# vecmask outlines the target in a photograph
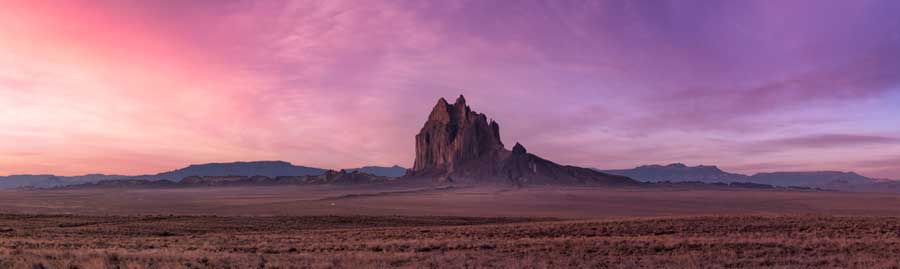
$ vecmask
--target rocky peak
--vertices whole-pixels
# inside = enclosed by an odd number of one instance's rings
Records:
[[[463,95],[460,95],[457,99],[453,105],[454,115],[456,118],[465,121],[467,120],[471,112],[469,107],[467,106],[466,101]]]
[[[527,150],[521,144],[517,142],[514,146],[512,150],[512,153],[515,155],[522,155],[527,153]]]
[[[437,103],[434,107],[428,119],[429,122],[441,122],[446,123],[450,121],[450,106],[444,98],[440,98]]]
[[[465,107],[466,105],[466,101],[463,95],[462,94],[456,99],[455,104],[455,105],[459,105]]]
[[[499,126],[494,122],[489,123],[485,115],[472,111],[466,104],[465,99],[461,94],[453,104],[448,104],[444,98],[439,99],[432,111],[427,121],[416,138],[416,160],[412,171],[422,172],[428,170],[438,173],[452,172],[458,163],[493,156],[504,150],[499,134]]]

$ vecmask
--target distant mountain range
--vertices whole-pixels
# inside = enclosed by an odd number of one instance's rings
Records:
[[[665,181],[672,182],[736,183],[741,182],[781,186],[798,186],[848,190],[849,189],[857,190],[868,189],[879,186],[885,186],[898,183],[888,180],[869,178],[853,172],[825,171],[759,173],[751,175],[746,175],[726,172],[715,166],[700,165],[696,166],[689,166],[679,163],[665,165],[645,165],[631,169],[609,170],[598,170],[606,173],[627,176],[637,180],[648,182],[661,182]]]
[[[0,177],[0,189],[5,189],[23,187],[35,187],[40,188],[60,186],[80,184],[100,181],[103,180],[111,180],[123,178],[127,178],[129,176],[96,174],[88,174],[90,175],[74,176],[68,176],[70,177],[51,175],[15,175]]]
[[[246,177],[259,176],[274,178],[281,177],[293,177],[316,176],[325,174],[330,170],[326,169],[294,165],[288,162],[280,161],[255,161],[249,162],[214,163],[191,165],[187,167],[171,171],[150,175],[133,176],[94,174],[79,176],[33,175],[15,175],[0,177],[0,189],[27,187],[43,188],[74,185],[114,180],[164,180],[176,182],[188,177],[195,176],[203,177],[232,176]],[[343,169],[349,172],[356,171],[382,177],[401,177],[407,169],[396,165],[391,167],[367,166],[359,168]]]
[[[14,175],[0,178],[0,188],[34,187],[39,188],[89,184],[108,186],[146,185],[151,186],[174,184],[183,185],[262,184],[353,183],[388,182],[391,177],[407,181],[420,179],[444,183],[456,183],[472,185],[582,185],[627,186],[654,185],[637,181],[681,183],[685,185],[708,183],[716,186],[773,187],[799,187],[867,191],[900,190],[900,181],[872,179],[852,172],[829,171],[760,173],[749,175],[725,172],[715,166],[689,166],[679,163],[664,165],[646,165],[631,169],[609,170],[591,169],[558,164],[528,152],[519,142],[509,151],[500,140],[499,124],[485,115],[472,110],[462,95],[452,105],[443,98],[439,99],[419,133],[415,136],[416,148],[414,166],[409,170],[399,166],[386,167],[368,166],[337,171],[296,165],[282,161],[264,161],[198,164],[175,170],[151,175],[129,176],[94,174],[70,177],[50,175]]]
[[[629,177],[636,180],[648,182],[691,182],[714,183],[751,183],[785,187],[793,186],[858,191],[900,191],[900,181],[870,178],[851,172],[827,171],[795,172],[775,172],[746,175],[724,171],[715,166],[706,165],[690,166],[679,163],[665,165],[645,165],[630,169],[606,170],[596,170],[609,174]],[[13,175],[0,178],[0,189],[27,187],[44,188],[75,185],[115,180],[163,180],[173,182],[178,182],[187,177],[224,177],[228,176],[243,177],[261,176],[271,178],[318,176],[325,174],[330,170],[296,165],[282,161],[257,161],[250,162],[214,163],[191,165],[181,169],[150,175],[135,176],[92,174],[77,176],[31,175]],[[343,169],[349,172],[358,172],[382,177],[395,178],[402,177],[408,169],[396,165],[391,167],[369,166],[357,168]]]
[[[352,184],[385,183],[396,181],[396,178],[379,176],[361,172],[343,170],[339,171],[327,170],[323,174],[298,176],[278,176],[272,177],[259,175],[251,176],[188,176],[177,182],[164,179],[126,179],[108,180],[72,185],[56,186],[56,188],[78,189],[83,188],[130,188],[134,187],[149,188],[192,187],[221,186],[260,186],[283,185],[308,185],[321,184],[344,185]]]
[[[711,183],[720,182],[724,183],[739,182],[749,182],[746,175],[737,174],[725,172],[714,166],[707,166],[703,165],[690,167],[680,163],[666,165],[646,165],[637,167],[632,169],[612,170],[598,170],[607,173],[627,176],[637,180],[648,182],[661,182],[665,181],[674,182],[695,181],[700,182]]]
[[[186,177],[193,176],[264,176],[268,177],[320,175],[325,173],[327,169],[316,168],[303,166],[297,166],[288,162],[280,161],[257,161],[253,162],[210,163],[206,164],[191,165],[184,168],[152,175],[139,176],[134,178],[145,179],[165,179],[174,181],[178,181]]]

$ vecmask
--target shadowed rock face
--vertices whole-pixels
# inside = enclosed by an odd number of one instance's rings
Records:
[[[506,150],[499,136],[499,126],[494,120],[489,121],[485,115],[473,111],[466,105],[464,97],[460,96],[453,105],[449,104],[442,98],[438,101],[425,124],[416,138],[416,156],[414,165],[405,178],[432,178],[439,181],[445,181],[471,183],[485,183],[521,185],[530,184],[592,184],[613,185],[638,184],[625,176],[615,176],[579,167],[559,165],[529,153],[522,144],[516,143],[512,151]]]
[[[412,171],[420,175],[434,175],[438,176],[447,175],[459,170],[462,165],[474,161],[484,161],[497,160],[505,151],[499,135],[499,127],[496,122],[488,121],[485,115],[473,111],[466,105],[464,97],[460,96],[453,105],[448,104],[442,97],[435,106],[425,124],[416,138],[416,157]]]

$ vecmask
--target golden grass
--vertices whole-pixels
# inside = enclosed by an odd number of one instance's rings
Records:
[[[330,216],[324,217],[204,217],[200,216],[104,217],[24,215],[1,215],[0,220],[0,268],[385,268],[396,267],[419,268],[697,268],[755,268],[759,267],[802,268],[898,268],[900,262],[900,219],[891,217],[770,216],[719,216],[676,218],[646,218],[568,221],[544,219],[502,218]]]

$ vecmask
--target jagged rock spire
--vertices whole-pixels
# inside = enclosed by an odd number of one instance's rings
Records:
[[[511,152],[505,149],[499,135],[499,124],[493,120],[489,120],[485,115],[472,111],[466,103],[464,96],[460,95],[453,104],[449,104],[444,98],[440,98],[430,114],[428,119],[416,137],[416,151],[415,162],[412,169],[408,171],[406,178],[429,178],[446,181],[476,183],[497,183],[518,185],[533,184],[637,184],[626,177],[614,176],[579,167],[559,165],[529,153],[522,144],[516,143]]]
[[[444,98],[440,98],[432,110],[431,114],[429,116],[428,121],[449,122],[450,118],[449,109],[450,106]]]
[[[527,151],[524,146],[517,142],[512,149],[512,153],[518,155],[527,153]]]
[[[416,137],[416,159],[412,170],[421,172],[427,170],[441,173],[452,172],[459,163],[494,155],[504,150],[499,134],[499,126],[494,122],[488,122],[485,115],[472,111],[466,104],[464,96],[460,95],[453,104],[448,104],[444,98],[439,99],[432,111],[425,125]]]
[[[456,100],[454,104],[455,105],[461,106],[464,107],[466,106],[466,101],[463,95],[461,93],[458,98]]]

